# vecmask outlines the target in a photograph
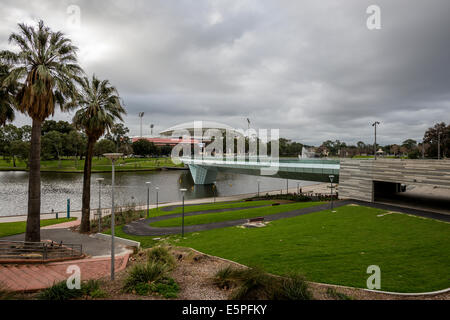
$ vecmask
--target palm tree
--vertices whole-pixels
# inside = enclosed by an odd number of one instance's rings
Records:
[[[2,62],[12,66],[6,81],[18,80],[22,85],[16,96],[17,109],[21,112],[29,115],[32,119],[32,125],[30,159],[28,195],[28,212],[25,241],[40,241],[40,200],[41,196],[40,189],[40,160],[41,138],[41,126],[43,121],[55,112],[56,105],[59,105],[62,111],[66,111],[66,100],[75,98],[76,90],[75,81],[83,71],[77,63],[76,53],[77,49],[62,32],[54,32],[44,25],[44,21],[39,21],[36,28],[22,24],[18,25],[20,32],[11,34],[8,40],[21,48],[18,53],[6,50],[0,52],[0,58]]]
[[[99,138],[111,129],[117,120],[123,121],[122,117],[126,112],[122,105],[117,91],[115,87],[111,86],[108,80],[101,81],[94,75],[91,81],[85,76],[80,82],[81,88],[77,103],[81,107],[74,116],[73,121],[77,129],[83,130],[88,138],[84,169],[82,203],[82,216],[80,228],[80,232],[90,232],[90,187],[92,160],[94,152],[94,145]]]
[[[4,64],[0,64],[0,126],[4,126],[8,122],[12,122],[15,117],[14,108],[13,110],[14,104],[14,94],[17,87],[16,81],[10,82],[5,81],[8,76],[10,67]]]

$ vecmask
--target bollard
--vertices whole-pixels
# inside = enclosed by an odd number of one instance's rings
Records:
[[[70,219],[70,199],[71,198],[67,199],[67,219]]]

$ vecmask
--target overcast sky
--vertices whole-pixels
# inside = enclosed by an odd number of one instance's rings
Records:
[[[274,0],[232,0],[222,1],[184,0],[44,1],[1,0],[0,47],[9,47],[7,40],[10,33],[17,30],[17,22],[32,23],[42,18],[53,30],[63,30],[79,48],[79,62],[87,74],[109,79],[118,89],[125,103],[128,114],[124,122],[134,136],[139,134],[138,112],[144,111],[144,134],[150,134],[149,124],[154,123],[156,132],[173,125],[192,120],[213,120],[239,128],[246,128],[249,117],[253,128],[279,128],[281,136],[305,143],[318,145],[329,138],[354,143],[360,140],[373,143],[372,121],[381,121],[377,139],[380,144],[399,143],[408,138],[421,140],[426,129],[439,121],[450,122],[450,2],[446,0],[294,0],[290,1]],[[381,9],[381,30],[368,30],[366,7],[376,3]],[[79,28],[73,25],[75,16],[67,10],[70,5],[76,5],[82,10]],[[53,119],[70,121],[73,115],[58,112]],[[26,116],[18,115],[15,125],[32,123]]]

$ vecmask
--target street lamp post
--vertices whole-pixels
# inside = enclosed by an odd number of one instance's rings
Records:
[[[261,183],[260,179],[257,179],[257,195],[259,198],[260,194],[260,181]]]
[[[103,178],[97,178],[96,181],[98,182],[99,188],[99,196],[98,194],[99,200],[98,217],[98,231],[100,234],[101,230],[101,182],[105,179]]]
[[[151,182],[146,182],[147,188],[147,218],[149,218],[149,212],[150,196],[150,188]]]
[[[114,280],[115,260],[114,240],[115,234],[115,229],[114,231],[115,225],[114,204],[114,185],[115,173],[114,162],[124,154],[120,153],[108,153],[104,154],[104,156],[112,161],[112,183],[111,198],[112,202],[111,213],[111,280]]]
[[[159,187],[155,187],[156,191],[156,208],[158,211],[158,197]]]
[[[287,191],[286,193],[288,196],[289,192],[289,181],[290,180],[286,179],[286,189]]]
[[[185,192],[188,190],[183,188],[179,190],[182,192],[182,238],[184,238],[184,200]]]
[[[440,139],[441,133],[439,129],[438,130],[438,160],[440,160]]]
[[[300,194],[299,189],[299,184],[301,183],[297,182],[297,194]]]
[[[377,126],[378,124],[379,126],[380,122],[376,121],[371,125],[374,126],[375,134],[374,150],[374,157],[375,161],[377,159],[377,155],[376,152],[377,154],[376,147],[377,149],[376,145],[377,147],[376,136],[376,132]]]
[[[330,183],[330,188],[331,204],[331,211],[333,211],[333,185],[334,175],[329,175]]]

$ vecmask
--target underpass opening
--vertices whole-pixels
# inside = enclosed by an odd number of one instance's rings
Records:
[[[383,203],[399,206],[434,212],[448,214],[450,214],[450,188],[432,185],[418,184],[406,184],[381,181],[373,181],[374,198],[374,202]]]

